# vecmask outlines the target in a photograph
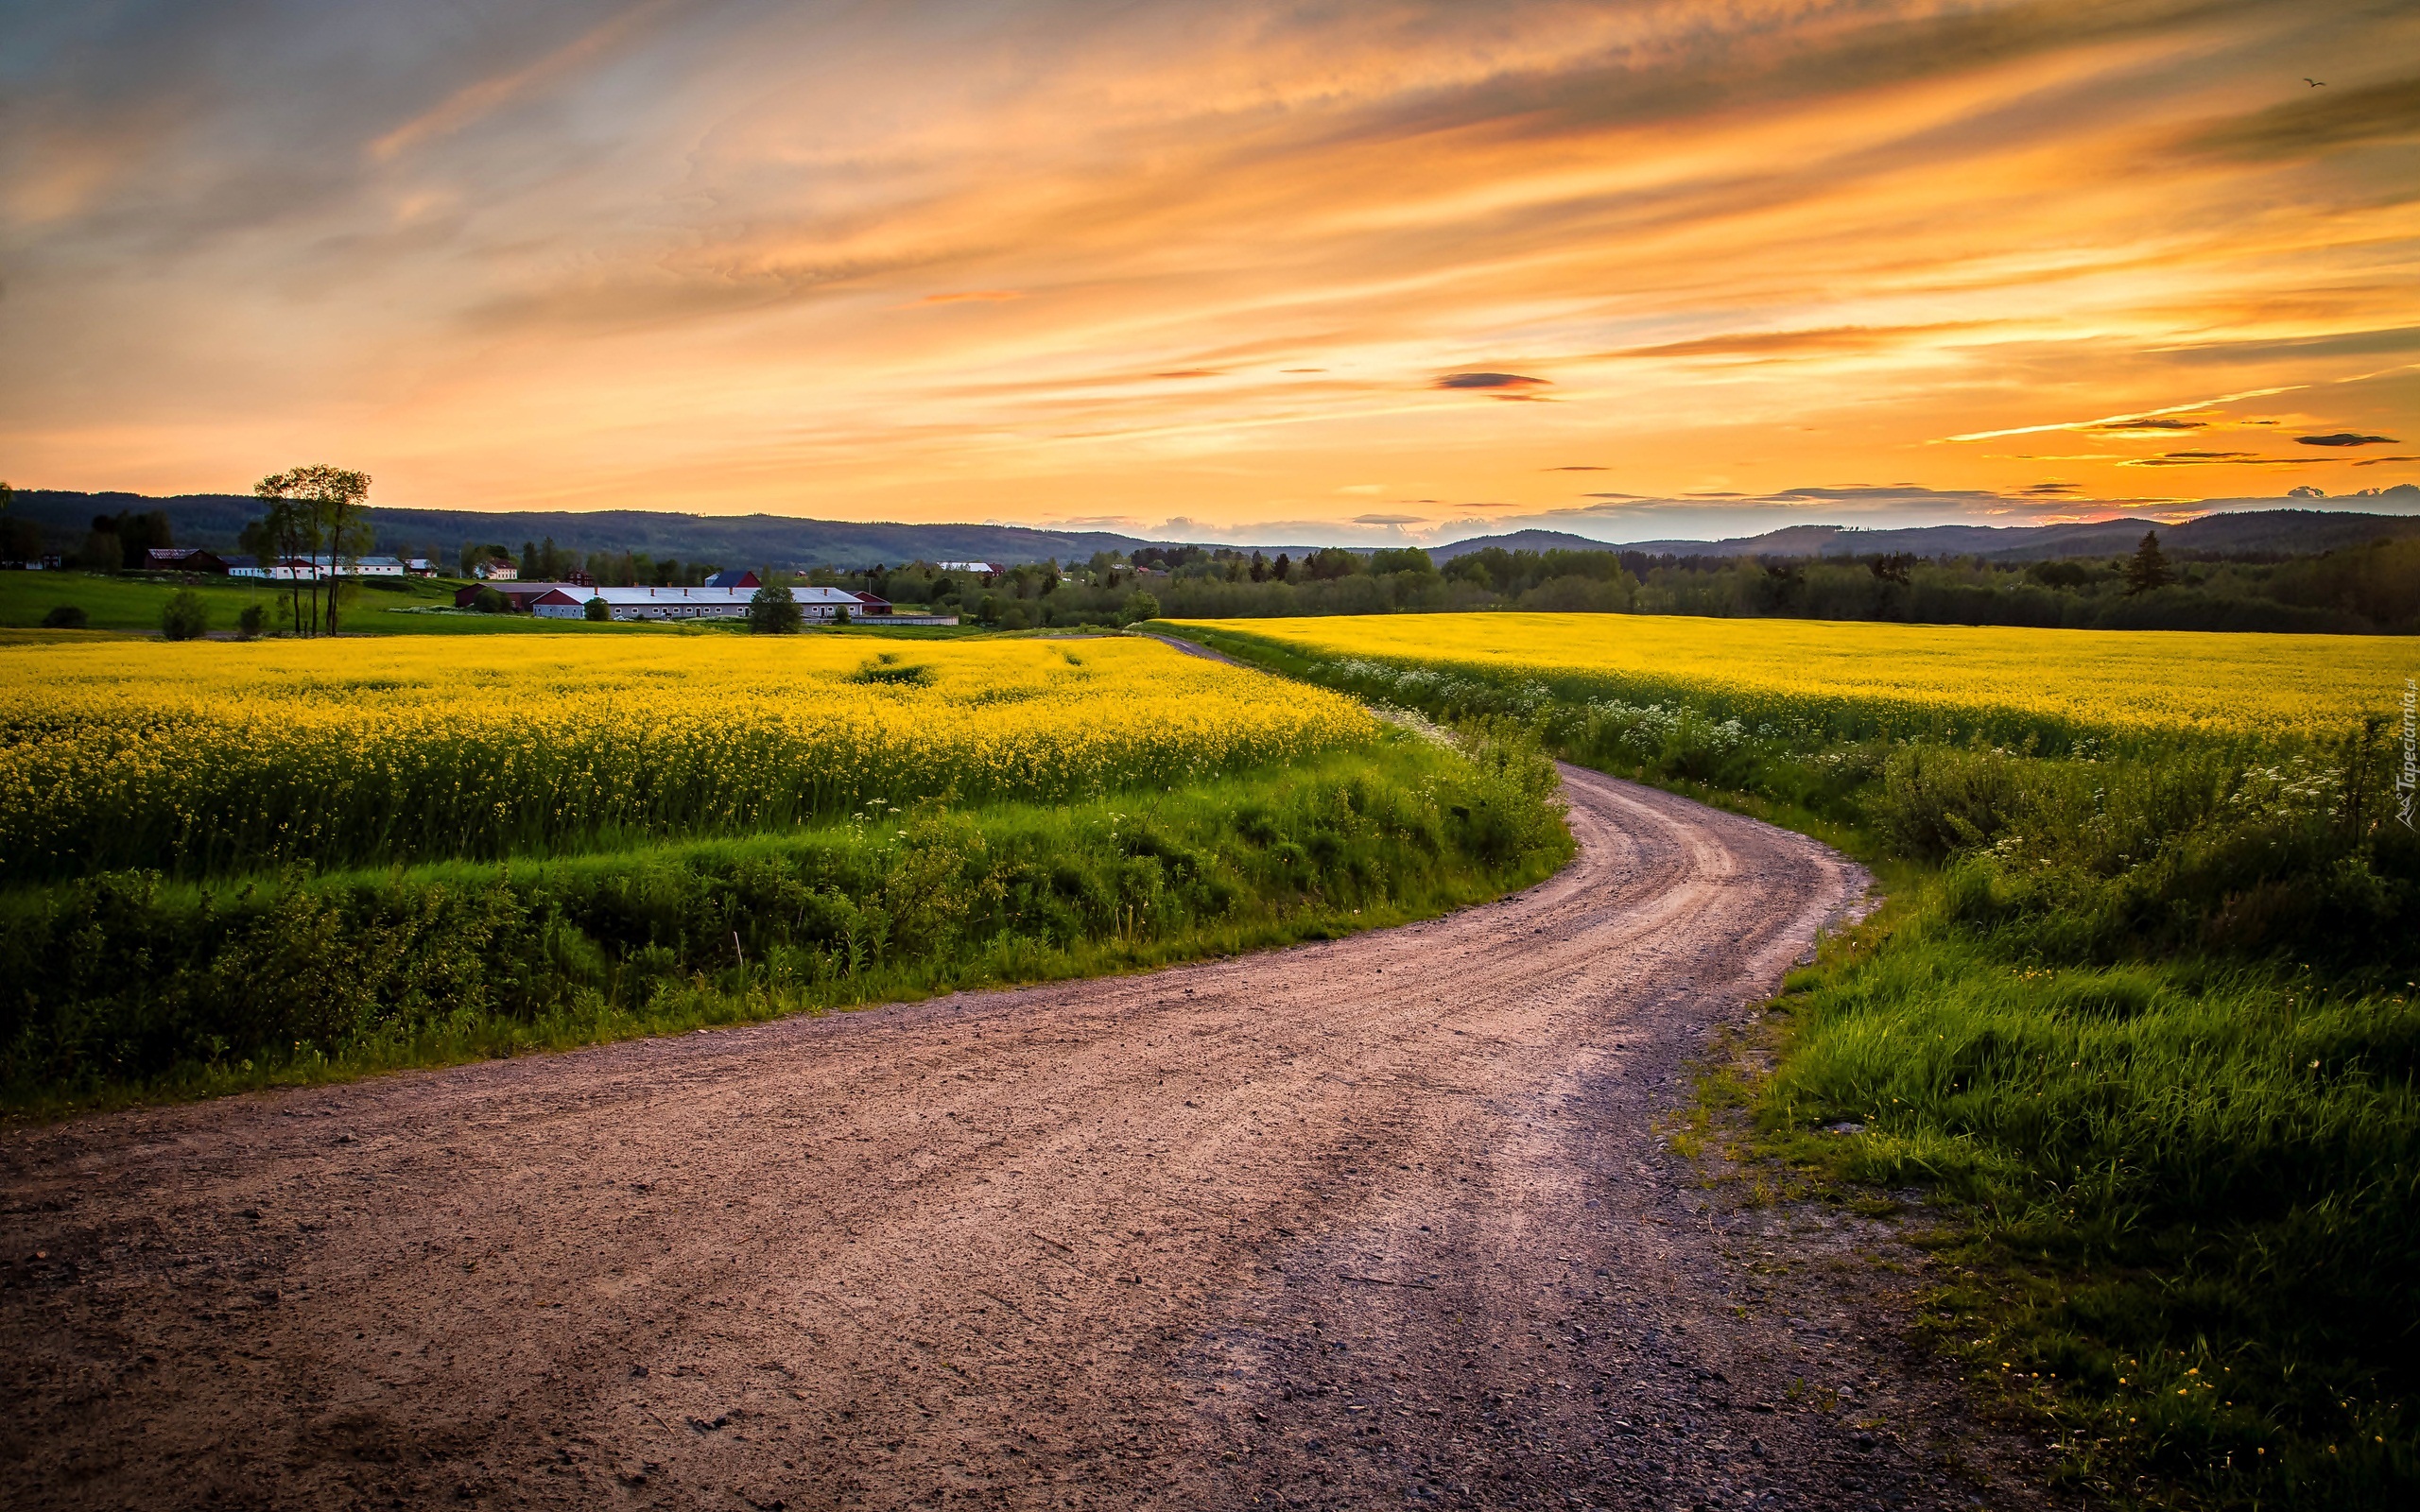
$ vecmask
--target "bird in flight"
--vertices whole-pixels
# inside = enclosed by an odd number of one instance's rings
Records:
[[[2325,81],[2321,81],[2306,77],[2304,81],[2311,87],[2325,87]]]

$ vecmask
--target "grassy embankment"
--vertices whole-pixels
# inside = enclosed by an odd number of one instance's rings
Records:
[[[2408,1506],[2420,1486],[2420,847],[2394,811],[2392,735],[2361,725],[2400,695],[2408,647],[2385,641],[1492,616],[1184,626],[1183,632],[1260,664],[1446,718],[1512,715],[1571,759],[1763,814],[1846,845],[1881,867],[1895,895],[1882,915],[1792,978],[1778,1006],[1778,1071],[1748,1092],[1770,1148],[1837,1177],[1935,1190],[1948,1214],[1946,1283],[1923,1320],[1986,1392],[2056,1425],[2074,1479],[2161,1503],[2311,1508]]]
[[[129,662],[123,644],[0,652],[0,1104],[33,1112],[359,1074],[1005,984],[1117,971],[1342,933],[1446,910],[1537,880],[1568,855],[1547,766],[1515,745],[1465,755],[1377,725],[1355,707],[1141,643],[959,643],[891,651],[821,637],[807,642],[493,643],[476,651],[420,644],[154,646]]]

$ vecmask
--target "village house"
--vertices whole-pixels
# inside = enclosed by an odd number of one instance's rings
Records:
[[[502,595],[513,611],[528,611],[537,601],[552,592],[561,591],[579,595],[582,600],[596,590],[593,577],[583,573],[576,573],[562,579],[523,581],[509,580],[469,585],[457,591],[454,601],[457,608],[474,608],[480,593],[491,589]]]
[[[144,566],[147,571],[167,571],[199,573],[224,576],[231,572],[231,564],[214,553],[200,548],[152,547],[147,550]]]
[[[275,581],[318,581],[332,577],[401,577],[406,575],[406,563],[399,558],[389,556],[350,557],[338,558],[322,554],[304,557],[277,558],[268,562],[220,567],[231,576]],[[185,568],[198,571],[214,570],[207,568]],[[152,557],[163,555],[154,549]]]

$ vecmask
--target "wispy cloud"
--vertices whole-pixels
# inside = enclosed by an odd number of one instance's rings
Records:
[[[2149,468],[2225,466],[2308,466],[2313,459],[2302,457],[2274,457],[2246,451],[2186,450],[2168,452],[2157,455],[2127,459],[2119,466]]]
[[[794,510],[867,518],[1180,519],[1256,536],[1288,523],[1374,541],[1443,526],[1331,518],[1341,490],[1380,474],[1430,516],[1518,519],[1580,506],[1759,509],[1811,520],[2090,509],[2155,476],[2253,498],[2284,465],[2330,489],[2420,474],[2390,440],[2299,445],[2302,437],[2396,437],[2420,406],[2420,340],[2406,274],[2420,253],[2410,9],[2246,0],[1878,0],[1304,6],[1279,1],[763,7],[724,0],[549,0],[471,8],[137,3],[30,9],[9,36],[0,142],[0,251],[13,344],[44,359],[0,368],[0,439],[21,482],[162,491],[233,489],[300,455],[340,457],[378,475],[382,503]],[[2281,57],[2336,59],[2320,92],[2282,75]],[[1876,476],[1912,480],[1876,494],[1791,486]]]

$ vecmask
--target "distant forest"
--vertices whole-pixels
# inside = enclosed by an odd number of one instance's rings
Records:
[[[1150,547],[1072,567],[1022,566],[989,583],[949,583],[949,603],[988,622],[1013,627],[1104,623],[1151,613],[1185,619],[1509,609],[2100,628],[2405,634],[2420,632],[2420,538],[2391,539],[2312,556],[2254,560],[2171,557],[2150,532],[2125,556],[2015,563],[1893,553],[1856,558],[1664,555],[1615,550],[1508,551],[1495,546],[1457,556],[1441,568],[1421,550],[1318,551],[1299,558],[1199,547]],[[894,575],[818,574],[818,578],[911,593],[934,579]]]
[[[2420,634],[2420,517],[2280,510],[2215,515],[2154,534],[2118,523],[2013,530],[1962,526],[1854,533],[1806,525],[1737,541],[1600,548],[1541,531],[1440,549],[1250,548],[1154,543],[1125,537],[994,526],[870,525],[763,517],[721,521],[626,511],[603,516],[443,514],[443,525],[482,527],[458,544],[407,545],[399,526],[427,527],[438,511],[370,511],[380,550],[434,556],[441,571],[468,573],[475,558],[503,558],[536,578],[584,571],[603,584],[696,582],[717,566],[755,566],[967,615],[1007,628],[1114,624],[1154,615],[1215,618],[1510,609],[2072,627]],[[149,546],[223,544],[259,509],[259,500],[229,495],[169,500],[24,491],[0,515],[0,560],[60,553],[69,565],[108,572],[134,567]],[[488,538],[515,524],[564,528],[512,546]],[[997,575],[931,565],[968,558],[1017,564]]]

